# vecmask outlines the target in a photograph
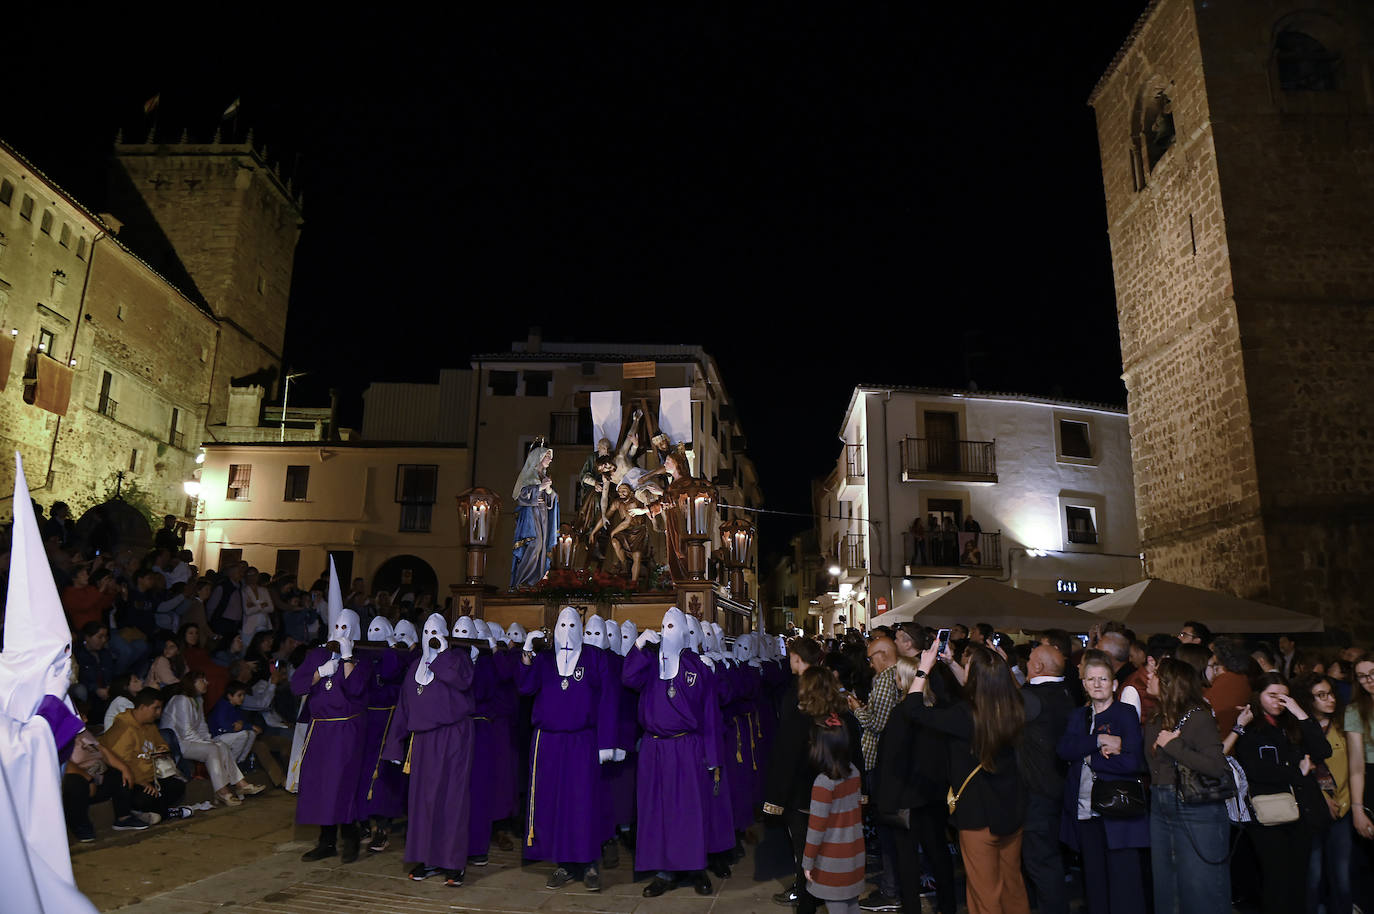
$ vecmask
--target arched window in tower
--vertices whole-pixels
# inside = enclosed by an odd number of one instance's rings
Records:
[[[1335,91],[1338,87],[1341,59],[1339,54],[1330,50],[1321,42],[1308,33],[1287,27],[1276,35],[1274,51],[1280,87],[1285,91]]]
[[[1141,136],[1148,168],[1151,172],[1170,147],[1174,144],[1176,136],[1174,119],[1171,99],[1161,91],[1146,101],[1142,111]]]

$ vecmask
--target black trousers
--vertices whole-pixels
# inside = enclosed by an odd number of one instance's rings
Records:
[[[797,810],[789,810],[786,814],[787,827],[792,841],[796,864],[795,885],[798,898],[797,914],[814,914],[822,902],[810,894],[806,889],[807,883],[803,869],[803,863],[806,839],[809,823],[809,812]],[[919,907],[914,910],[920,911]]]
[[[1068,894],[1065,884],[1065,872],[1059,836],[1063,796],[1051,797],[1032,792],[1028,796],[1028,805],[1022,833],[1022,866],[1028,881],[1034,889],[1040,914],[1069,914]]]
[[[937,804],[913,808],[911,831],[893,830],[898,837],[898,858],[897,865],[900,894],[904,911],[920,911],[920,870],[916,853],[917,843],[924,852],[936,883],[935,909],[940,914],[955,914],[958,905],[953,860],[950,850],[947,808]],[[904,849],[903,835],[909,839]]]
[[[120,772],[110,767],[96,784],[94,794],[90,788],[92,783],[79,774],[65,773],[62,780],[62,792],[64,815],[67,826],[74,830],[79,826],[90,826],[89,805],[108,799],[112,801],[116,821],[129,815],[131,810],[129,788],[124,787]]]
[[[1307,872],[1311,848],[1311,831],[1306,821],[1300,820],[1282,825],[1268,826],[1251,823],[1245,827],[1260,863],[1259,871],[1262,888],[1262,911],[1266,914],[1305,910]]]
[[[1089,914],[1147,914],[1145,876],[1142,864],[1144,850],[1139,848],[1108,849],[1105,827],[1100,817],[1077,821],[1083,867],[1086,901]],[[1299,884],[1299,900],[1305,898],[1305,880]]]
[[[159,778],[158,783],[160,791],[158,796],[151,796],[140,786],[135,785],[130,791],[132,807],[138,811],[153,812],[165,817],[169,808],[178,804],[185,794],[185,783],[177,778]]]

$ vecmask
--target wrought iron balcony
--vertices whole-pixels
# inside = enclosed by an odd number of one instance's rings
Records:
[[[98,407],[98,411],[102,414],[112,419],[117,419],[118,402],[111,398],[105,397],[100,400]]]
[[[839,501],[851,501],[857,498],[866,485],[866,466],[864,444],[845,444],[842,461],[843,465],[843,475],[839,475],[836,495]]]
[[[1000,571],[1003,566],[999,532],[977,532],[951,531],[925,531],[919,539],[910,531],[903,533],[903,561],[912,575],[937,570],[943,573],[954,571]]]
[[[958,480],[985,483],[997,483],[995,441],[968,441],[948,439],[907,437],[901,441],[902,480],[906,482],[928,480]]]

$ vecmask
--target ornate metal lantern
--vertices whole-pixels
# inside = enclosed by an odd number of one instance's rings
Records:
[[[721,524],[720,531],[730,572],[731,598],[742,602],[748,599],[744,570],[750,565],[750,556],[756,528],[752,522],[742,517],[737,517]]]
[[[680,523],[684,548],[683,560],[690,578],[697,581],[704,580],[706,572],[706,543],[710,540],[715,524],[718,495],[717,488],[707,480],[689,477],[670,487],[677,516],[669,521]]]
[[[475,487],[457,496],[457,508],[460,520],[462,542],[467,549],[466,581],[470,584],[483,584],[485,576],[486,553],[494,536],[501,508],[501,499],[495,492],[483,487]]]

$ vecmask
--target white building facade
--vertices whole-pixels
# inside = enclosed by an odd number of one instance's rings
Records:
[[[1065,602],[1079,603],[1141,579],[1140,539],[1135,516],[1129,433],[1125,410],[1102,405],[1008,394],[865,386],[854,389],[840,432],[843,445],[836,467],[817,493],[821,552],[827,564],[828,589],[811,597],[810,611],[823,631],[872,623],[876,615],[970,575],[985,576]]]

